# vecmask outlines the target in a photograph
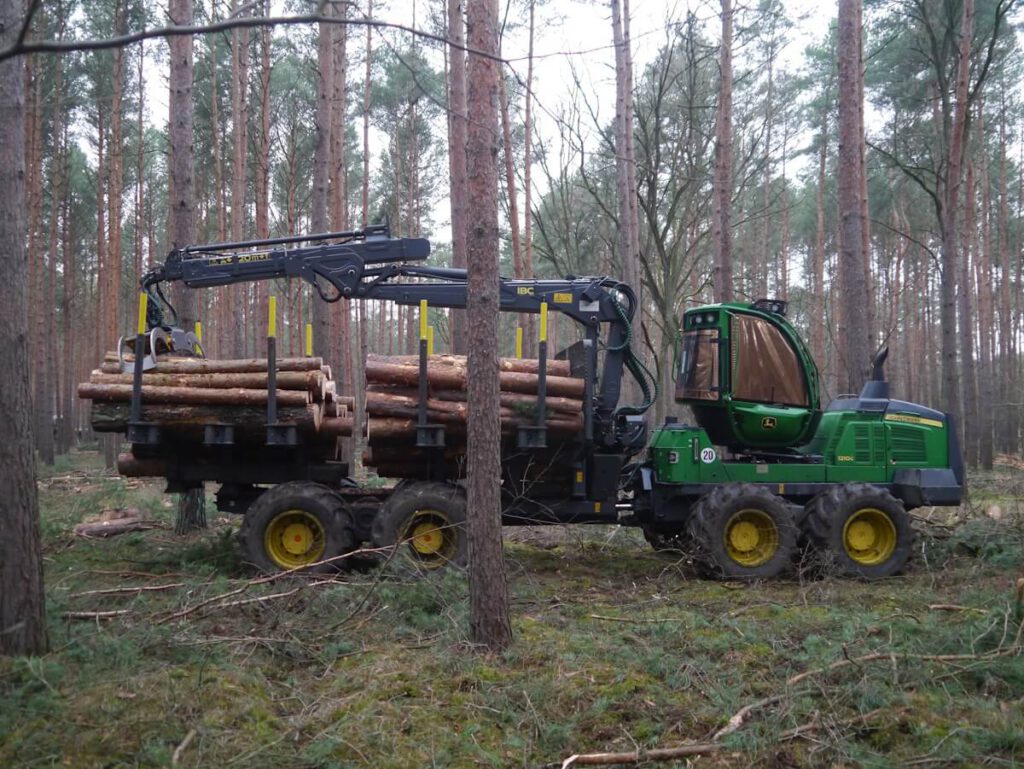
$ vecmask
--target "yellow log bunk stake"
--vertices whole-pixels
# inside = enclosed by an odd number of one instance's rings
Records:
[[[428,301],[425,299],[420,299],[420,340],[428,340]]]
[[[202,341],[202,325],[201,321],[196,321],[195,326],[195,335],[197,340],[201,343]]]
[[[522,327],[516,327],[516,336],[515,357],[518,359],[522,359],[523,349],[523,331]]]
[[[548,320],[548,305],[546,301],[541,302],[540,311],[540,337],[539,341],[543,342],[547,342]]]
[[[146,323],[148,304],[148,294],[145,292],[141,292],[139,296],[138,315],[138,323],[137,334],[145,334],[146,330]]]
[[[313,353],[313,324],[307,323],[305,327],[305,357],[312,357]]]
[[[268,338],[276,338],[276,325],[277,305],[276,296],[272,295],[269,298]]]
[[[427,347],[427,352],[431,357],[434,353],[434,327],[432,326],[428,326]]]

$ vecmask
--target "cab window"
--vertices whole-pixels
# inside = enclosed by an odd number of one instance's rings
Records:
[[[681,347],[679,376],[677,380],[676,399],[719,400],[719,333],[717,329],[691,330],[683,334]]]
[[[790,342],[778,328],[766,320],[753,316],[738,314],[732,316],[731,334],[732,350],[731,370],[732,394],[734,399],[765,403],[804,407],[809,406],[809,398],[803,370],[796,352]]]

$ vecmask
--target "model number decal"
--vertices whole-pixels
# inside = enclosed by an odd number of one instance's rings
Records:
[[[705,464],[710,464],[716,461],[716,453],[715,448],[708,448],[703,448],[700,453],[700,457],[701,461]]]

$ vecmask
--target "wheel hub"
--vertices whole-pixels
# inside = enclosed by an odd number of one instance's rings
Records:
[[[779,547],[779,531],[771,515],[762,510],[754,509],[746,509],[738,512],[731,517],[726,525],[725,540],[726,551],[731,559],[746,567],[756,567],[765,564],[775,556]]]
[[[447,564],[454,555],[457,544],[457,532],[451,530],[452,524],[445,512],[431,508],[425,508],[416,511],[407,525],[404,538],[408,541],[409,548],[417,559],[420,567],[427,569],[437,569]]]
[[[875,508],[864,508],[854,513],[846,522],[843,533],[843,542],[847,555],[858,564],[871,566],[883,563],[893,555],[896,547],[897,535],[895,526],[891,518],[884,512]]]
[[[444,538],[443,534],[436,524],[429,522],[421,522],[414,527],[412,534],[412,544],[418,553],[426,555],[434,554],[441,548]]]
[[[269,522],[265,530],[264,543],[265,552],[274,563],[283,569],[292,569],[315,563],[322,558],[326,548],[326,533],[320,521],[315,515],[303,510],[294,509],[280,513]]]
[[[310,548],[314,539],[314,533],[306,523],[299,523],[292,523],[286,526],[282,538],[282,546],[290,553],[296,555],[306,553]]]

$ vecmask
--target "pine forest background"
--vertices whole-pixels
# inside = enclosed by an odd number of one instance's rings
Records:
[[[851,323],[866,321],[872,348],[887,342],[893,394],[961,415],[967,461],[990,467],[995,453],[1021,453],[1024,415],[1024,122],[1017,8],[1012,0],[976,0],[967,37],[958,0],[881,0],[864,5],[863,79],[866,148],[861,189],[866,305],[844,309],[838,195],[839,144],[837,27],[796,43],[800,56],[782,56],[797,32],[792,4],[768,0],[735,9],[726,1],[682,11],[644,44],[649,50],[632,76],[632,129],[643,319],[638,341],[661,386],[652,424],[677,411],[671,397],[676,329],[683,308],[715,299],[715,163],[723,91],[731,100],[731,220],[733,291],[736,298],[784,297],[822,372],[824,400],[862,380],[868,360],[849,361],[846,350]],[[394,235],[432,237],[434,263],[451,264],[449,51],[435,41],[395,30],[340,24],[240,28],[194,38],[194,242],[218,242],[352,228],[387,219]],[[168,115],[152,105],[155,77],[164,90],[169,48],[163,40],[116,49],[25,57],[30,334],[38,448],[45,462],[90,438],[86,408],[75,396],[75,387],[134,324],[137,277],[169,251]],[[503,275],[629,274],[620,257],[615,128],[583,86],[553,105],[532,94],[532,61],[516,61],[503,88]],[[376,302],[322,305],[306,284],[280,282],[198,292],[198,313],[210,357],[261,356],[269,291],[279,296],[284,353],[301,355],[304,323],[318,321],[317,345],[349,392],[359,382],[359,361],[366,350],[390,354],[414,352],[415,312]],[[53,0],[37,8],[32,27],[35,39],[104,38],[165,23],[166,8],[148,0]],[[528,36],[558,4],[508,0],[506,31]],[[260,4],[194,3],[195,24],[267,12]],[[415,5],[411,26],[448,38],[448,8],[432,0]],[[722,79],[722,23],[728,5],[732,35],[732,77]],[[434,311],[438,351],[458,348],[447,314]],[[537,333],[527,320],[502,316],[502,354],[512,354],[516,322],[526,323],[527,341]],[[572,323],[554,321],[554,349],[574,341]],[[336,5],[324,12],[375,17],[384,9]],[[606,43],[609,67],[615,65],[610,22]],[[965,54],[968,77],[957,92]],[[318,196],[328,220],[314,216]]]

